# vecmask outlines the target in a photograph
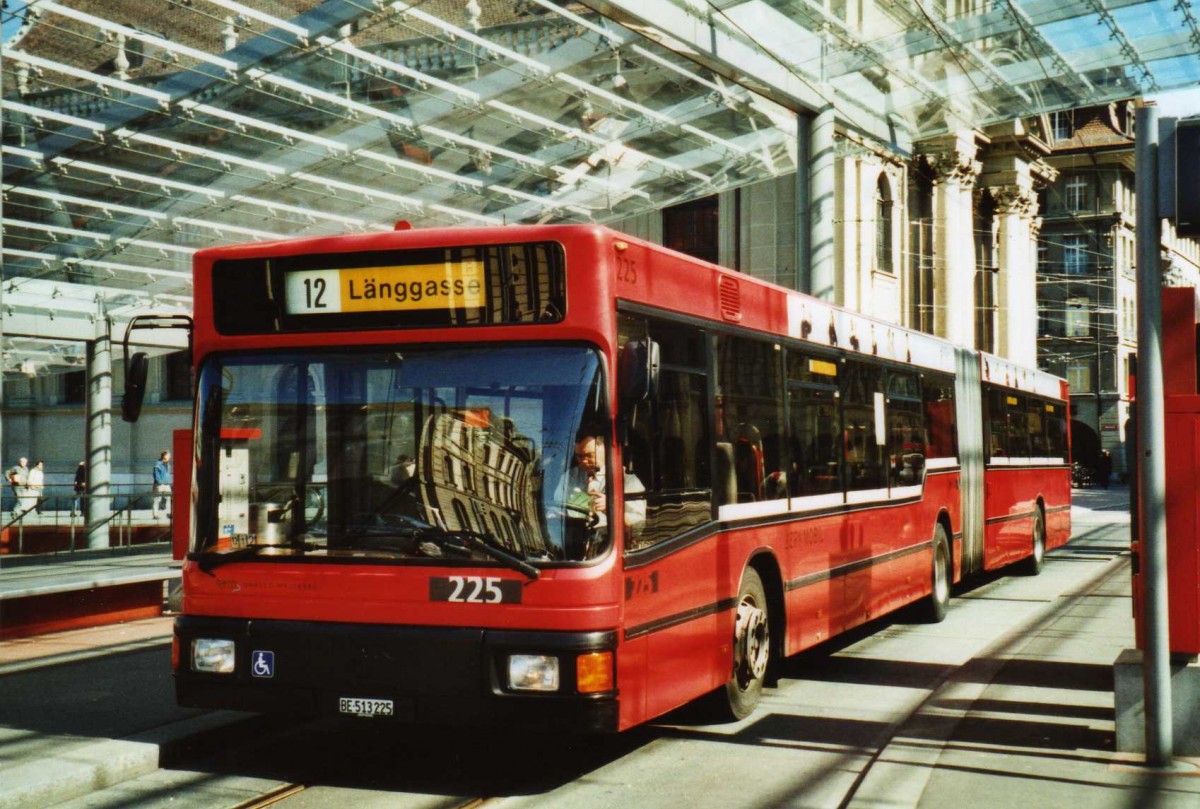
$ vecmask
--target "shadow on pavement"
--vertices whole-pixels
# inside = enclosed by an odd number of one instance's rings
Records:
[[[5,674],[0,692],[0,726],[48,734],[106,738],[120,738],[200,714],[201,710],[181,708],[176,705],[171,673],[169,643],[162,646]]]

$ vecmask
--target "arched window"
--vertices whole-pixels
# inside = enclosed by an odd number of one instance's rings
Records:
[[[996,275],[999,271],[995,237],[996,217],[996,205],[991,195],[986,193],[976,199],[974,215],[974,234],[976,255],[975,296],[975,349],[994,353],[996,333]]]
[[[878,271],[894,274],[892,239],[893,233],[892,219],[893,211],[893,200],[889,181],[886,175],[881,175],[877,184],[875,225],[876,261],[876,267]]]
[[[451,500],[452,508],[460,530],[474,530],[467,511],[464,505],[456,498]]]
[[[933,173],[926,161],[921,160],[914,165],[910,173],[911,181],[908,210],[910,226],[909,281],[910,327],[929,333],[934,332],[934,267],[932,218],[933,214]]]

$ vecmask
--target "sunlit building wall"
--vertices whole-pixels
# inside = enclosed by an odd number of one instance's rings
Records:
[[[1075,459],[1092,465],[1102,449],[1112,453],[1114,474],[1123,475],[1128,467],[1127,452],[1131,361],[1137,350],[1137,287],[1135,167],[1134,163],[1136,100],[1064,111],[1048,115],[1052,151],[1048,160],[1059,176],[1041,194],[1043,224],[1038,246],[1039,364],[1069,380],[1072,394],[1072,445]],[[1164,222],[1161,255],[1164,283],[1173,286],[1200,286],[1200,247],[1195,240],[1177,237],[1169,222]]]

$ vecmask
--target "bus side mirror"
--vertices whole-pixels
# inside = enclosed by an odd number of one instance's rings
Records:
[[[619,364],[620,401],[622,406],[622,412],[628,412],[638,403],[657,395],[660,367],[660,355],[659,344],[651,339],[627,342],[622,351]]]
[[[126,378],[126,383],[121,408],[123,421],[133,423],[138,419],[143,405],[149,363],[146,352],[137,352],[130,356],[131,335],[137,329],[185,329],[187,334],[187,349],[191,352],[194,323],[191,317],[182,314],[168,315],[155,315],[136,315],[132,317],[126,327],[124,339],[122,343]]]
[[[147,354],[143,352],[136,352],[130,358],[126,367],[126,383],[121,408],[123,420],[131,423],[136,422],[140,415],[144,399],[149,365]]]

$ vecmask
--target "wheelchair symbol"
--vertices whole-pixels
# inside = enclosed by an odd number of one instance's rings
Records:
[[[251,672],[253,677],[269,678],[274,676],[275,662],[273,651],[253,651],[252,658]]]

